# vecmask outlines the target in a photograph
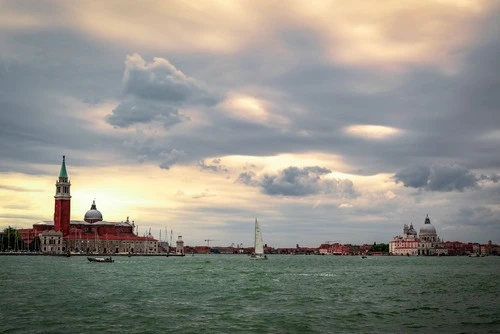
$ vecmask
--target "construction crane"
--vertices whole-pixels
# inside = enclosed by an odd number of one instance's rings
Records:
[[[210,247],[210,241],[218,241],[215,239],[204,239],[206,240],[203,240],[207,242],[207,246]]]

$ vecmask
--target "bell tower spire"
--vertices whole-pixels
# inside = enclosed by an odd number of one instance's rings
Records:
[[[63,160],[61,166],[58,178],[55,185],[56,187],[55,201],[54,222],[54,230],[63,232],[64,236],[69,234],[70,226],[70,203],[71,199],[70,190],[71,184],[68,178],[65,161],[65,156],[63,156]]]

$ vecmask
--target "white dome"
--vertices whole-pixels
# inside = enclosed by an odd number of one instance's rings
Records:
[[[100,211],[98,210],[88,210],[85,215],[85,219],[102,219],[102,215]]]
[[[437,235],[435,227],[431,224],[429,217],[427,216],[424,224],[421,228],[419,233],[421,237],[424,236],[435,236]]]
[[[84,220],[91,223],[103,220],[101,212],[96,208],[95,200],[94,200],[90,210],[89,210],[85,213]]]
[[[436,231],[435,227],[431,224],[425,224],[420,230],[420,235],[430,235],[434,236],[437,234]]]

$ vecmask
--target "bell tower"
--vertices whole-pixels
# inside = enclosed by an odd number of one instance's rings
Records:
[[[58,179],[55,184],[56,188],[55,200],[54,223],[54,230],[62,232],[64,236],[68,235],[70,231],[70,209],[71,199],[70,190],[71,184],[68,178],[65,162],[65,157],[64,155]]]

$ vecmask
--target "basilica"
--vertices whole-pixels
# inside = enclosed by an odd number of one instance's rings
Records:
[[[424,224],[421,228],[418,235],[412,224],[409,227],[406,223],[403,227],[403,235],[394,237],[392,241],[389,244],[389,253],[393,255],[448,255],[448,249],[444,247],[444,243],[437,235],[435,227],[431,223],[430,219],[427,214]]]
[[[50,221],[44,221],[33,224],[32,228],[18,230],[23,238],[28,245],[35,240],[39,240],[40,252],[52,254],[89,253],[100,254],[132,253],[149,254],[158,252],[158,241],[151,234],[141,237],[136,234],[136,227],[133,221],[131,222],[128,217],[125,221],[117,222],[104,221],[102,213],[98,210],[94,199],[89,211],[85,213],[83,221],[70,219],[71,207],[71,196],[70,191],[71,185],[66,168],[64,155],[56,185],[54,219]]]

